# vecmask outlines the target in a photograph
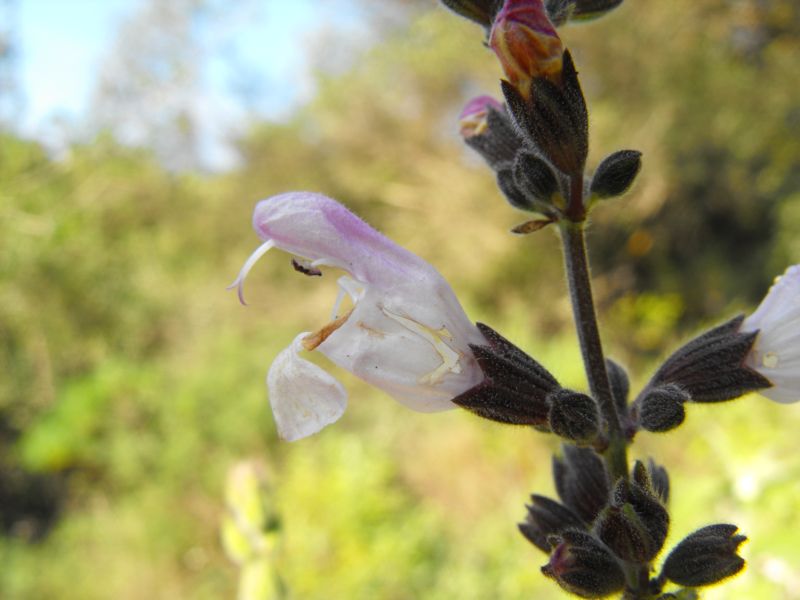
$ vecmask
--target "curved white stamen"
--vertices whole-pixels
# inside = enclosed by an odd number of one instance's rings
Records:
[[[275,245],[274,240],[267,240],[252,253],[245,262],[240,271],[237,277],[226,289],[230,290],[237,287],[237,293],[239,300],[242,305],[247,305],[243,293],[243,287],[244,281],[249,272],[258,260],[269,250]]]
[[[359,298],[363,293],[363,286],[359,283],[347,275],[340,277],[337,281],[339,291],[332,310],[331,316],[331,320],[338,318],[341,304],[347,294],[355,305]]]

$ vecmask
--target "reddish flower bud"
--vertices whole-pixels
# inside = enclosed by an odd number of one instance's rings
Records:
[[[542,0],[505,0],[503,7],[496,17],[491,30],[489,44],[497,56],[510,83],[516,87],[525,99],[530,96],[531,81],[536,77],[545,77],[557,84],[560,80],[560,74],[562,69],[563,45],[553,25],[549,19]]]
[[[474,136],[483,134],[488,129],[488,117],[490,108],[503,112],[503,105],[498,101],[490,96],[483,95],[472,99],[467,103],[459,116],[459,123],[461,136],[466,139]]]

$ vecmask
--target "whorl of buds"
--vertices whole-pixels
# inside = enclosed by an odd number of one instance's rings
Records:
[[[600,416],[598,406],[594,399],[587,395],[562,388],[553,392],[547,396],[547,402],[549,406],[548,422],[552,432],[568,440],[580,442],[588,442],[596,437],[600,428]]]
[[[637,399],[634,410],[638,423],[643,429],[653,432],[665,432],[675,428],[682,424],[685,418],[685,412],[684,403],[690,399],[690,395],[677,384],[666,384],[652,388]]]
[[[577,530],[568,530],[555,537],[552,541],[556,542],[548,564],[542,567],[542,573],[555,580],[562,588],[571,593],[584,598],[596,598],[606,596],[622,590],[625,584],[625,575],[618,561],[603,543],[591,534]]]
[[[477,327],[487,341],[487,345],[469,345],[485,377],[483,381],[455,398],[452,402],[482,417],[502,423],[536,426],[547,430],[549,406],[546,400],[548,395],[560,387],[556,379],[540,364],[487,325],[478,323]]]
[[[677,584],[690,587],[697,587],[711,585],[736,574],[744,567],[745,561],[737,554],[739,546],[746,540],[746,536],[736,534],[738,527],[730,524],[718,524],[705,527],[696,531],[685,538],[670,552],[663,566],[662,576]]]

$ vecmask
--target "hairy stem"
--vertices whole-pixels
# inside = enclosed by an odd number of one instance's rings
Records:
[[[596,317],[584,234],[585,222],[562,221],[561,234],[568,282],[573,312],[584,364],[591,393],[598,403],[608,428],[608,446],[603,455],[612,483],[621,477],[628,479],[627,448],[615,402],[612,395]]]

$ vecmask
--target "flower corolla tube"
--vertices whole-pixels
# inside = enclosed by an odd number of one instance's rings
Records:
[[[409,408],[427,413],[456,407],[450,400],[480,382],[484,378],[468,344],[486,344],[485,338],[465,314],[449,284],[430,264],[385,237],[336,201],[318,193],[289,192],[258,202],[253,215],[253,226],[264,243],[248,258],[231,287],[237,287],[243,304],[242,286],[247,273],[261,256],[274,247],[300,258],[295,267],[307,274],[319,274],[319,267],[334,267],[346,272],[338,281],[339,292],[329,323],[314,332],[302,332],[272,363],[267,378],[269,396],[279,435],[290,442],[311,435],[341,417],[347,405],[347,393],[339,382],[320,367],[302,357],[300,352],[317,350],[334,363],[384,391]],[[346,297],[354,304],[348,311],[340,310]]]
[[[763,395],[777,402],[784,403],[792,403],[800,400],[800,265],[795,265],[788,268],[784,274],[777,279],[756,311],[742,322],[741,331],[760,331],[746,360],[746,364],[771,381],[774,386],[758,391]]]

